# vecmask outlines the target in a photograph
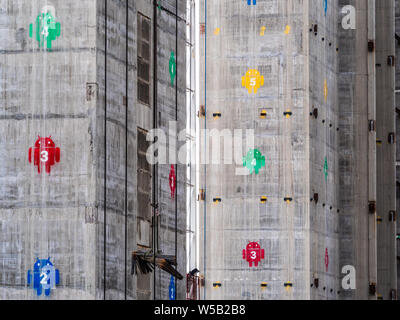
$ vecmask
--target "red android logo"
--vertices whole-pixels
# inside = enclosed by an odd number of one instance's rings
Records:
[[[326,247],[325,256],[325,260],[326,272],[328,272],[329,264],[329,257],[328,250]]]
[[[171,165],[171,168],[169,176],[169,183],[171,191],[171,197],[173,200],[175,196],[176,184],[176,177],[175,172],[174,165]]]
[[[60,162],[60,148],[56,148],[54,143],[50,137],[43,138],[39,136],[35,144],[35,147],[29,149],[29,163],[32,163],[32,152],[33,154],[34,165],[38,167],[38,172],[40,175],[42,165],[44,165],[47,173],[50,174],[51,170],[51,166],[53,166],[56,162]]]
[[[260,245],[256,242],[250,242],[247,246],[243,251],[243,259],[249,262],[249,267],[253,267],[253,262],[255,267],[258,267],[258,263],[262,260],[264,259],[264,249],[261,249]]]

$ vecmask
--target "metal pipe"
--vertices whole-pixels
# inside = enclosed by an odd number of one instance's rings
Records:
[[[176,65],[175,70],[176,68],[175,87],[175,117],[176,123],[178,120],[178,69],[179,71],[178,64],[178,0],[176,0],[176,13],[175,17],[176,23],[176,46],[175,50],[176,52]],[[178,213],[177,207],[178,209],[178,193],[179,195],[178,188],[178,161],[176,161],[175,170],[176,179],[176,183],[175,208],[175,250],[176,268],[178,268],[178,264],[177,251],[178,253],[177,244],[177,237],[178,221],[177,223],[178,216],[177,211]],[[178,151],[177,144],[176,146],[176,155],[178,154],[177,149]],[[175,289],[176,287],[176,280],[174,277],[175,285]],[[177,160],[177,156],[175,158]]]
[[[155,0],[153,2],[153,66],[153,127],[154,129],[158,127],[157,122],[157,80],[158,82],[157,73],[157,11],[157,1]],[[155,258],[157,249],[156,246],[156,221],[157,199],[157,178],[158,180],[157,171],[157,166],[155,163],[153,166],[153,175],[152,179],[153,181],[152,220],[152,245],[154,256],[154,266],[155,264]],[[153,278],[153,299],[156,300],[156,269],[154,269]]]
[[[125,76],[126,84],[125,82],[126,88],[125,99],[126,103],[125,108],[126,106],[125,117],[125,273],[125,277],[124,282],[125,286],[124,290],[125,300],[127,300],[127,230],[127,222],[128,212],[127,208],[128,202],[128,176],[127,172],[128,162],[128,121],[128,74],[128,29],[129,9],[128,0],[126,0],[126,67],[126,72]]]
[[[107,5],[108,1],[105,0],[105,96],[104,101],[105,99],[105,104],[104,111],[105,109],[104,130],[104,222],[104,230],[103,228],[104,236],[104,246],[103,251],[104,259],[103,264],[104,274],[103,285],[104,295],[103,299],[106,300],[106,241],[106,231],[107,197],[107,155],[107,40],[108,36],[107,29],[108,26],[107,21],[107,13],[108,9]]]
[[[204,273],[204,278],[206,282],[206,242],[206,238],[207,208],[206,206],[207,202],[207,167],[208,166],[204,165],[204,188],[205,192],[204,205],[204,222],[203,229],[204,245],[203,249],[204,263],[203,267]],[[205,0],[205,76],[204,91],[205,99],[204,103],[205,107],[205,115],[204,119],[205,127],[207,130],[207,89],[206,85],[207,81],[207,0]],[[204,135],[204,154],[206,155],[207,146],[206,131],[205,129]],[[204,300],[206,300],[206,284],[204,287]]]

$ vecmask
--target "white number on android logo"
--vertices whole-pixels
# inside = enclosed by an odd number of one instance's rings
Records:
[[[41,159],[40,157],[41,162],[47,162],[48,160],[48,151],[42,151],[41,154]]]
[[[47,273],[43,272],[42,272],[40,276],[41,276],[42,279],[41,279],[40,283],[43,285],[47,285],[48,275]]]

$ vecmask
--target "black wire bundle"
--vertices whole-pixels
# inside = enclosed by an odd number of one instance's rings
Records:
[[[157,267],[163,270],[181,281],[184,277],[172,266],[176,266],[176,259],[174,256],[164,255],[155,255],[151,252],[136,251],[132,253],[132,270],[131,274],[137,274],[138,269],[142,274],[147,274],[153,271],[155,267],[154,264],[154,260]]]

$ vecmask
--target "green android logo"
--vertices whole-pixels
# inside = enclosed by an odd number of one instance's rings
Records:
[[[265,158],[258,149],[253,149],[252,151],[251,149],[243,159],[243,166],[248,168],[250,173],[250,176],[254,171],[256,175],[257,175],[262,167],[265,167],[266,161],[265,163]]]
[[[169,63],[169,70],[171,79],[171,83],[172,87],[174,85],[174,81],[176,76],[176,61],[173,50],[171,53]]]
[[[45,6],[37,17],[36,21],[36,25],[30,24],[29,29],[29,34],[30,38],[35,37],[39,44],[40,49],[46,47],[49,52],[52,48],[52,41],[54,41],[60,36],[61,32],[61,24],[55,21],[55,11],[54,7],[50,6]]]
[[[327,157],[325,157],[324,170],[325,179],[327,182],[328,174],[328,164]]]

